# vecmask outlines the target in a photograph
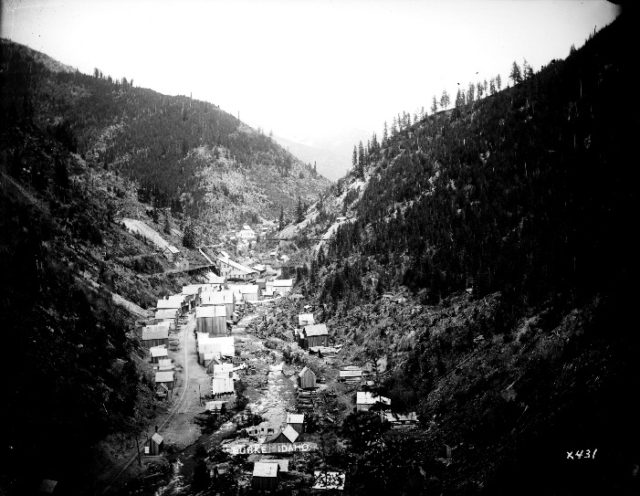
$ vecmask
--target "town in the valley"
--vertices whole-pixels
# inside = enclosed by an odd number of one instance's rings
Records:
[[[177,491],[183,483],[201,477],[222,488],[233,485],[246,490],[270,491],[290,487],[332,491],[344,489],[346,468],[329,464],[326,457],[334,444],[346,442],[337,435],[339,425],[347,414],[370,410],[394,428],[410,428],[418,423],[416,413],[393,413],[390,399],[375,393],[376,382],[385,371],[384,360],[348,359],[324,320],[324,308],[308,304],[298,290],[289,255],[279,251],[280,241],[269,237],[274,224],[266,222],[255,231],[248,225],[222,236],[225,242],[199,251],[207,263],[192,268],[180,250],[142,221],[123,219],[125,227],[156,244],[158,250],[174,264],[175,270],[189,273],[194,283],[183,286],[181,292],[161,299],[138,320],[137,334],[147,353],[148,372],[154,383],[158,418],[141,439],[136,440],[106,481],[106,491],[127,488],[130,492]]]

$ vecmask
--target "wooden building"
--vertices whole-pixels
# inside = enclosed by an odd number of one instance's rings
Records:
[[[267,282],[267,288],[272,287],[275,295],[285,296],[289,294],[293,287],[293,279],[275,279],[275,280]]]
[[[305,421],[304,414],[298,414],[288,413],[286,419],[286,423],[289,425],[300,434],[304,434],[304,425]]]
[[[229,377],[213,377],[212,380],[212,394],[215,396],[223,394],[231,394],[235,392],[234,383],[233,379]]]
[[[390,405],[392,401],[388,398],[383,396],[374,396],[370,391],[366,391],[362,392],[357,392],[356,399],[356,411],[369,411],[374,405],[378,405],[384,409]]]
[[[304,313],[298,315],[298,324],[301,328],[302,327],[315,324],[314,316],[313,313]]]
[[[163,385],[170,391],[173,390],[175,378],[173,371],[157,371],[155,374],[155,383],[156,387]]]
[[[164,346],[151,346],[149,350],[151,358],[151,363],[158,363],[160,359],[168,358],[168,349]]]
[[[227,317],[231,316],[235,310],[235,301],[233,293],[231,290],[223,290],[214,292],[210,291],[202,292],[200,296],[200,305],[204,306],[221,305],[225,305]]]
[[[155,311],[154,316],[154,323],[159,324],[166,323],[172,331],[177,328],[179,311],[176,309],[161,309]]]
[[[181,252],[178,248],[172,245],[167,245],[162,251],[163,256],[168,260],[172,262],[175,262],[179,257]]]
[[[252,489],[260,491],[274,491],[278,488],[279,465],[277,462],[269,462],[255,461],[252,477]]]
[[[328,346],[328,330],[326,324],[318,324],[308,325],[303,328],[302,335],[302,344],[303,348],[306,348],[318,346]]]
[[[168,347],[169,325],[167,324],[155,324],[153,325],[144,326],[142,329],[141,340],[144,347],[149,348],[160,346]]]
[[[226,320],[227,321],[226,309],[225,305],[212,305],[210,306],[201,306],[196,308],[196,331],[200,333],[207,333],[211,336],[228,336]]]
[[[238,288],[243,302],[256,302],[259,300],[260,292],[259,286],[251,284],[249,285],[240,285]]]
[[[167,371],[172,370],[175,368],[173,363],[171,359],[169,358],[163,358],[158,361],[158,370],[161,371]]]
[[[303,389],[314,389],[316,386],[316,375],[312,370],[305,366],[298,374],[297,377],[298,386]]]
[[[361,381],[363,377],[363,370],[357,367],[348,366],[339,371],[339,375],[338,380],[342,382],[352,383]]]
[[[145,454],[155,456],[159,455],[162,451],[164,447],[164,441],[162,436],[156,431],[150,438],[148,443],[145,447]]]

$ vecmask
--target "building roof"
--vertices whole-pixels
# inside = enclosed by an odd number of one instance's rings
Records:
[[[339,373],[339,377],[342,378],[362,377],[363,371],[361,370],[340,370]]]
[[[199,294],[202,288],[202,285],[198,284],[191,284],[189,285],[183,286],[182,291],[182,295],[194,295]]]
[[[356,403],[362,405],[372,405],[376,403],[382,403],[386,405],[391,405],[391,400],[383,396],[374,396],[369,390],[364,392],[357,392]]]
[[[200,295],[200,299],[201,305],[211,305],[233,303],[233,292],[229,290],[224,291],[204,292]]]
[[[309,325],[314,325],[315,322],[313,313],[304,313],[298,315],[298,321],[300,326]]]
[[[291,279],[276,279],[272,281],[273,286],[276,287],[289,287],[293,286],[293,280]]]
[[[174,372],[172,371],[159,371],[155,373],[155,382],[157,383],[172,382],[174,381]]]
[[[158,320],[174,320],[177,316],[178,309],[161,309],[155,311],[154,318]]]
[[[167,339],[169,332],[169,327],[164,324],[157,324],[143,327],[142,332],[142,340],[144,341],[148,340],[163,339]]]
[[[58,483],[58,481],[49,479],[43,479],[41,482],[39,489],[40,493],[48,494],[52,494],[54,491]]]
[[[308,325],[303,328],[305,332],[307,337],[316,336],[328,335],[328,330],[326,324],[318,324]]]
[[[195,315],[196,319],[201,318],[226,317],[226,307],[223,303],[219,305],[213,305],[200,307],[196,307]]]
[[[158,366],[159,370],[163,371],[164,370],[172,370],[174,367],[171,359],[169,358],[160,358],[158,362]]]
[[[239,285],[238,287],[237,285],[238,291],[242,294],[247,294],[258,293],[259,291],[259,286],[257,285]]]
[[[304,422],[304,414],[296,414],[288,413],[286,419],[286,423],[289,424],[303,424]]]
[[[168,351],[166,347],[162,346],[154,346],[149,349],[151,356],[155,358],[161,357],[168,356]]]
[[[160,444],[163,442],[163,438],[159,433],[155,432],[151,438],[152,441],[159,445]]]
[[[309,367],[305,366],[298,374],[299,377],[301,377],[308,372],[309,372],[315,376],[315,373]]]
[[[278,477],[279,464],[276,462],[263,462],[259,461],[254,463],[253,477],[267,477],[271,478]]]
[[[156,309],[160,310],[163,309],[180,309],[182,305],[184,299],[182,294],[178,295],[174,295],[167,298],[162,298],[157,301]]]
[[[210,272],[206,274],[207,282],[210,284],[223,284],[225,281],[225,277],[217,275],[212,272]]]
[[[289,441],[289,442],[294,443],[299,436],[299,434],[291,425],[287,425],[281,432]]]
[[[217,257],[220,262],[225,264],[234,269],[246,274],[255,273],[256,271],[243,265],[236,262],[229,258],[218,255],[220,256]]]
[[[176,247],[172,245],[167,245],[163,251],[168,251],[173,254],[177,254],[180,253],[180,250]]]

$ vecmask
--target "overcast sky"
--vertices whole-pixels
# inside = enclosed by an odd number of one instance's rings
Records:
[[[136,86],[148,87],[167,94],[182,94],[213,102],[253,126],[293,139],[309,141],[344,130],[360,129],[377,131],[398,112],[429,108],[432,95],[441,93],[444,88],[455,95],[456,85],[489,78],[500,72],[505,82],[512,61],[526,58],[535,70],[553,58],[565,58],[572,43],[579,47],[590,33],[611,22],[617,14],[616,7],[606,1],[590,0],[539,1],[535,0],[490,1],[330,0],[148,1],[129,0],[69,1],[3,0],[2,5],[2,36],[20,42],[90,74],[95,66],[111,76],[133,78]]]

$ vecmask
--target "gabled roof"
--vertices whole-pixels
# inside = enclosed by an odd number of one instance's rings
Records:
[[[315,376],[315,373],[309,367],[305,366],[298,374],[299,377],[301,377],[307,373],[308,372],[309,372]]]
[[[299,436],[299,434],[291,425],[287,425],[282,431],[281,433],[292,443],[296,441],[296,440]]]
[[[144,341],[148,340],[163,339],[167,339],[169,332],[169,327],[164,324],[157,324],[143,327],[142,331],[142,335],[141,339]]]
[[[292,279],[276,279],[272,281],[273,286],[276,287],[290,287],[294,284]]]
[[[199,294],[202,288],[202,285],[196,284],[191,284],[189,285],[183,286],[182,291],[182,295],[194,295]]]
[[[374,396],[369,390],[364,392],[357,392],[356,403],[362,405],[372,405],[376,403],[382,403],[386,405],[391,405],[391,400],[383,396]]]
[[[225,282],[225,278],[223,276],[219,276],[213,273],[214,272],[210,272],[206,274],[207,282],[210,284],[222,284]]]
[[[196,311],[195,315],[196,319],[200,318],[223,317],[227,317],[226,311],[226,307],[223,303],[219,305],[213,305],[200,307],[196,307]]]
[[[243,294],[247,294],[258,293],[259,291],[259,286],[257,285],[239,285],[238,288],[239,292]]]
[[[317,336],[328,335],[328,330],[326,324],[318,324],[308,325],[303,328],[306,333],[307,337],[313,336]]]
[[[278,475],[279,466],[277,462],[254,462],[253,477],[271,477],[269,478],[277,477]]]
[[[173,254],[176,254],[180,253],[180,250],[176,247],[172,245],[167,245],[163,251],[164,252],[168,251]]]
[[[339,373],[339,377],[342,378],[362,377],[364,371],[360,370],[340,370]]]
[[[155,373],[155,381],[156,383],[169,382],[173,382],[174,380],[174,372],[172,371],[159,371]]]
[[[304,414],[296,414],[288,413],[286,419],[286,423],[289,424],[303,424],[304,422]]]

